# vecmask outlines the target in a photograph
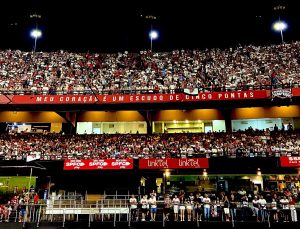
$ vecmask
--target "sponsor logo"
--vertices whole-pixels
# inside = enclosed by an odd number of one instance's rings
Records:
[[[179,164],[178,162],[179,167],[193,167],[197,168],[200,167],[199,162],[198,160],[190,159],[179,159]]]
[[[155,160],[148,160],[148,164],[147,162],[148,167],[160,167],[166,168],[170,167],[168,165],[168,161],[166,160],[162,160],[159,159]]]
[[[107,169],[132,169],[133,167],[133,163],[132,159],[106,159],[100,160],[84,159],[82,160],[65,160],[64,165],[64,169],[67,170],[75,170],[73,169],[88,170]]]
[[[272,98],[282,98],[282,99],[286,98],[290,98],[292,97],[292,93],[291,89],[274,89],[276,90],[272,90]]]

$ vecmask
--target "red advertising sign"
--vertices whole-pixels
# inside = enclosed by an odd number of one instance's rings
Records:
[[[293,97],[300,96],[300,88],[292,88],[292,95]]]
[[[193,96],[185,94],[182,94],[182,101],[212,101],[233,100],[238,100],[259,99],[263,99],[269,97],[270,93],[266,90],[250,90],[246,91],[242,91],[224,92],[203,92],[198,94],[198,96]]]
[[[111,169],[133,169],[133,159],[85,159],[81,160],[73,159],[75,160],[71,159],[69,160],[65,160],[64,163],[64,170],[92,170]]]
[[[178,159],[173,158],[163,159],[157,159],[151,158],[153,159],[140,159],[139,162],[139,168],[142,169],[178,169],[207,168],[209,167],[208,158],[198,158]]]
[[[281,167],[300,167],[300,156],[291,156],[287,157],[280,157],[280,161]]]
[[[174,102],[178,102],[182,101],[182,94],[145,94],[127,95],[118,94],[114,95],[97,95],[98,101],[99,104],[112,103],[157,103]]]
[[[253,90],[251,91],[220,92],[206,92],[200,93],[196,96],[193,96],[182,93],[174,94],[145,94],[125,95],[121,94],[109,95],[16,95],[12,97],[12,104],[111,104],[134,103],[159,103],[182,102],[187,102],[212,101],[235,100],[262,99],[270,97],[270,92],[266,90]]]
[[[12,95],[0,95],[0,104],[8,104],[12,101],[11,100]]]
[[[92,95],[16,95],[12,97],[12,103],[15,104],[92,104],[97,102],[98,100],[96,96]]]

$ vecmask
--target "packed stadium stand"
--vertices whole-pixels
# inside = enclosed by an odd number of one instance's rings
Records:
[[[176,227],[177,220],[190,228],[210,226],[209,222],[217,222],[224,228],[243,227],[243,222],[254,223],[260,227],[278,227],[287,222],[296,223],[299,212],[300,177],[298,172],[300,161],[300,123],[299,88],[300,41],[267,46],[239,46],[227,49],[177,50],[166,53],[151,52],[102,54],[98,53],[73,53],[62,50],[58,52],[25,52],[17,50],[0,51],[0,105],[4,108],[0,112],[0,170],[2,174],[0,178],[0,221],[15,228],[20,226],[30,228],[57,222],[63,227],[76,228],[82,223],[86,226],[97,228],[111,228],[125,222],[125,227]],[[203,103],[209,103],[212,109],[203,109]],[[130,106],[129,112],[124,109],[126,104]],[[168,109],[167,103],[172,104],[172,110]],[[145,220],[153,223],[141,225]],[[113,187],[115,194],[108,193]],[[80,191],[72,193],[72,188]],[[120,193],[125,187],[126,193]],[[251,104],[244,101],[252,100]]]
[[[143,158],[184,158],[219,157],[217,156],[234,158],[239,157],[264,157],[299,156],[300,148],[300,136],[298,132],[291,131],[258,131],[250,130],[233,133],[223,133],[177,134],[146,135],[134,134],[99,135],[95,134],[89,135],[79,135],[43,134],[8,134],[0,136],[0,155],[5,160],[25,160],[27,156],[39,154],[41,160],[87,159],[117,159],[132,158],[136,159]]]
[[[300,42],[294,42],[268,46],[240,46],[223,50],[219,49],[193,50],[177,50],[167,53],[153,53],[145,50],[138,53],[127,53],[129,52],[110,54],[86,53],[72,53],[65,51],[48,53],[44,52],[25,52],[17,50],[0,51],[0,94],[59,94],[89,94],[98,93],[102,94],[137,93],[151,93],[174,92],[186,88],[198,88],[200,92],[211,91],[230,91],[267,88],[271,85],[279,87],[298,87],[299,73],[299,56]]]

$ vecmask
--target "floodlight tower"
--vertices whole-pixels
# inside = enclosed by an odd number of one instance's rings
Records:
[[[149,32],[150,44],[150,49],[152,53],[153,45],[153,40],[156,40],[159,36],[158,32],[156,30],[152,30]]]
[[[144,14],[146,15],[141,15],[141,16],[144,20],[145,24],[146,22],[146,26],[148,29],[150,24],[150,30],[148,34],[148,35],[150,39],[150,49],[152,53],[153,45],[153,40],[156,40],[159,36],[158,32],[157,31],[153,29],[153,24],[157,21],[158,17],[153,14]]]
[[[30,34],[31,37],[34,38],[34,47],[33,52],[37,51],[36,50],[37,40],[38,39],[42,36],[42,31],[38,29],[37,25],[36,28],[31,31]]]
[[[31,23],[35,23],[35,29],[33,29],[30,31],[30,35],[34,40],[34,45],[33,52],[37,51],[36,50],[37,44],[37,40],[42,37],[42,31],[37,27],[39,27],[38,25],[41,20],[42,16],[41,14],[35,12],[30,14],[29,15],[29,16]]]
[[[288,27],[287,23],[281,20],[280,21],[280,17],[279,20],[273,23],[272,27],[275,31],[280,32],[281,36],[281,40],[283,44],[284,43],[283,32],[284,31],[288,28]]]
[[[282,43],[284,43],[284,41],[283,32],[288,28],[288,24],[283,20],[282,19],[282,15],[284,15],[286,11],[286,5],[282,3],[281,3],[276,4],[273,8],[273,10],[278,18],[279,19],[272,24],[272,29],[275,31],[280,32],[281,38]]]

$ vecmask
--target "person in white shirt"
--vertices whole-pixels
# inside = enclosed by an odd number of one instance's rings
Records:
[[[285,195],[281,200],[280,198],[280,204],[282,205],[282,209],[284,214],[284,222],[287,222],[289,217],[289,211],[288,213],[289,205],[289,201]]]
[[[274,222],[278,222],[278,218],[279,220],[278,215],[277,203],[275,199],[275,198],[272,198],[271,206],[271,210]]]
[[[187,215],[188,221],[192,221],[192,214],[194,201],[194,197],[192,193],[191,193],[189,197],[186,202]]]
[[[263,222],[265,221],[267,216],[266,213],[267,213],[266,211],[266,207],[267,203],[263,196],[260,196],[260,199],[258,201],[259,208],[259,212],[261,217],[261,221]]]
[[[211,201],[209,197],[208,198],[208,194],[205,194],[203,200],[202,200],[204,204],[204,220],[207,220],[205,221],[209,220],[210,216],[210,209]]]
[[[177,196],[178,195],[175,195],[172,201],[174,216],[174,221],[178,221],[178,215],[180,200]]]
[[[257,196],[254,196],[254,199],[252,200],[253,208],[254,213],[257,219],[257,223],[259,220],[259,201]]]
[[[185,207],[186,209],[185,205],[184,196],[183,196],[179,199],[181,199],[179,207],[180,213],[180,221],[185,221]]]
[[[148,201],[148,202],[150,206],[151,221],[155,221],[157,208],[156,201],[156,197],[155,195],[151,195],[151,196]]]
[[[131,220],[134,221],[134,220],[138,221],[137,210],[137,200],[134,195],[135,194],[133,194],[130,199],[129,201],[130,207]]]
[[[146,215],[148,211],[148,202],[147,195],[144,195],[140,202],[141,204],[142,216],[142,220],[140,221],[146,221]]]

